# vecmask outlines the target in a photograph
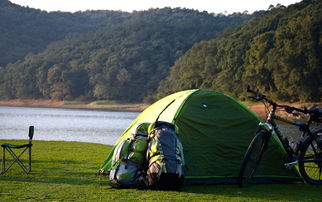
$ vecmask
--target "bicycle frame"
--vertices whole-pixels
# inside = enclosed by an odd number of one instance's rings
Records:
[[[301,127],[303,127],[304,124],[303,123],[294,121],[295,120],[287,119],[286,118],[276,115],[272,115],[271,118],[270,122],[276,135],[282,144],[289,157],[291,161],[295,160],[294,158],[294,154],[297,154],[300,149],[300,147],[296,148],[295,152],[292,147],[289,144],[289,143],[288,139],[284,136],[283,136],[278,127],[275,121],[276,120],[278,120],[285,123]],[[303,131],[303,135],[302,133],[301,138],[306,132],[307,131]]]
[[[262,122],[259,124],[259,128],[266,130],[270,135],[270,136],[274,134],[273,133],[274,131],[276,135],[282,144],[289,158],[289,161],[291,161],[291,163],[287,163],[284,165],[288,166],[292,166],[298,163],[297,160],[297,155],[300,149],[300,147],[298,147],[294,150],[289,144],[287,137],[283,136],[278,127],[275,121],[276,120],[292,125],[299,127],[299,129],[303,132],[300,137],[300,138],[304,138],[304,136],[309,135],[311,134],[309,129],[308,126],[310,124],[310,120],[306,123],[304,123],[290,119],[289,119],[276,115],[276,111],[277,107],[283,107],[283,106],[273,103],[272,106],[273,107],[268,116],[266,120],[266,122]]]

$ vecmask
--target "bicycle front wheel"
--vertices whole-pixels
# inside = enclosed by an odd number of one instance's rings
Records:
[[[302,176],[307,183],[312,184],[322,184],[322,128],[315,133],[312,137],[310,136],[304,141],[302,146],[301,151],[299,158],[299,169]]]
[[[251,142],[244,156],[244,158],[239,172],[238,179],[238,184],[241,188],[242,187],[249,183],[250,180],[253,176],[261,159],[263,153],[266,149],[270,135],[267,131],[262,130],[258,132],[257,133]]]

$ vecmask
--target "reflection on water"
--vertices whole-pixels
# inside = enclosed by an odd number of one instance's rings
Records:
[[[89,142],[113,145],[123,132],[138,115],[140,113],[134,112],[122,112],[90,110],[68,109],[45,108],[23,107],[8,107],[0,106],[0,139],[27,139],[28,128],[31,124],[35,126],[35,131],[34,140],[51,140],[68,141]]]

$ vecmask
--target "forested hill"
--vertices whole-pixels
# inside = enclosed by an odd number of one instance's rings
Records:
[[[252,16],[241,14],[236,14],[228,16],[210,14],[187,9],[175,9],[167,8],[128,13],[108,12],[100,11],[105,15],[116,15],[111,18],[104,18],[97,20],[93,17],[96,12],[64,13],[48,13],[33,9],[17,7],[16,5],[9,5],[18,10],[17,16],[24,15],[24,20],[29,16],[25,24],[32,25],[31,28],[26,27],[22,28],[34,33],[27,35],[27,42],[32,47],[36,45],[43,35],[38,36],[39,32],[46,34],[52,34],[52,41],[61,38],[65,39],[50,44],[44,51],[36,54],[28,54],[24,59],[0,68],[0,98],[34,98],[67,99],[110,99],[134,102],[142,101],[147,96],[155,93],[161,81],[168,75],[169,67],[195,43],[213,38],[224,29],[236,27]],[[25,37],[19,38],[19,31],[14,30],[18,27],[7,25],[7,32],[12,32],[13,37],[9,35],[0,35],[9,41],[20,43]],[[89,26],[95,22],[100,25],[102,21],[107,25],[102,29],[94,24],[93,29]],[[38,17],[32,18],[34,14],[48,17]],[[6,19],[14,16],[7,13]],[[34,25],[43,25],[44,30]],[[62,23],[61,28],[56,24]],[[44,42],[40,49],[48,42]],[[66,36],[67,31],[72,33]],[[87,19],[88,23],[82,24]],[[11,47],[7,43],[6,48]]]
[[[255,86],[276,99],[288,101],[321,101],[322,91],[322,1],[312,0],[305,0],[300,3],[285,7],[281,5],[271,6],[269,10],[257,12],[251,16],[238,13],[229,16],[217,15],[186,9],[175,9],[167,8],[128,13],[117,11],[92,11],[72,13],[60,12],[46,12],[13,4],[6,0],[0,0],[0,99],[24,98],[75,99],[111,99],[132,102],[140,102],[150,97],[160,97],[181,90],[195,88],[210,89],[227,93],[235,97],[242,98],[246,96],[245,89],[247,85]]]
[[[258,17],[243,25],[230,34],[208,41],[204,41],[197,44],[175,63],[169,75],[165,81],[161,83],[158,92],[160,96],[180,90],[195,88],[211,89],[227,93],[236,97],[242,97],[246,96],[245,88],[248,85],[258,88],[276,99],[288,101],[321,101],[322,91],[322,1],[310,0],[305,0],[300,3],[292,5],[286,8],[280,5],[276,7],[271,7],[269,11],[263,12]]]
[[[50,13],[36,9],[28,8],[13,4],[7,0],[0,0],[0,66],[3,66],[11,62],[14,62],[19,59],[23,59],[24,56],[30,52],[36,53],[46,48],[47,45],[51,42],[63,39],[68,33],[73,32],[81,33],[98,30],[112,24],[121,22],[130,14],[117,11],[92,11],[72,13],[62,12],[52,12]]]

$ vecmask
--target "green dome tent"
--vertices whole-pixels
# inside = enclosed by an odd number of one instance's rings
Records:
[[[187,169],[185,179],[185,184],[192,184],[235,183],[244,154],[257,128],[259,122],[259,118],[247,108],[229,96],[217,92],[202,90],[187,90],[172,94],[158,101],[150,106],[139,115],[123,133],[116,143],[116,146],[121,140],[126,139],[130,136],[131,128],[138,123],[149,122],[155,122],[159,115],[159,121],[165,121],[175,123],[179,129],[179,137],[183,146]],[[263,159],[254,177],[259,181],[263,182],[280,180],[285,181],[291,181],[300,179],[298,172],[294,169],[290,170],[285,168],[282,163],[285,156],[285,152],[278,140],[273,138],[266,152],[263,156]],[[101,171],[109,171],[111,167],[111,163],[114,147],[102,167]]]

